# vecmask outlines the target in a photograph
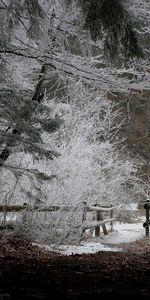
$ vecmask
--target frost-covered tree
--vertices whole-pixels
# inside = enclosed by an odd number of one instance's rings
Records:
[[[62,210],[51,213],[47,212],[44,216],[47,222],[44,226],[40,213],[36,213],[36,218],[33,217],[32,235],[39,241],[52,242],[74,242],[80,240],[82,229],[82,218],[83,202],[86,201],[88,205],[97,204],[109,205],[113,203],[115,208],[124,205],[137,201],[137,197],[143,193],[142,187],[137,177],[137,161],[132,158],[123,152],[122,145],[118,135],[121,124],[117,122],[119,112],[111,102],[104,98],[100,90],[93,90],[93,88],[89,88],[81,81],[77,82],[71,80],[68,84],[68,95],[70,100],[66,103],[59,103],[55,112],[59,116],[64,119],[64,123],[59,132],[55,132],[53,137],[61,155],[53,161],[42,163],[42,171],[47,170],[50,175],[55,174],[55,178],[50,182],[42,182],[40,186],[40,193],[45,196],[45,205],[48,210],[52,205],[70,207],[69,212]],[[38,233],[40,228],[40,237]]]
[[[56,202],[63,204],[67,203],[76,205],[85,201],[89,203],[110,204],[118,205],[121,197],[123,203],[128,203],[129,201],[131,190],[127,191],[126,186],[130,183],[133,189],[137,182],[136,177],[137,168],[135,163],[130,157],[123,154],[122,145],[122,141],[119,141],[119,131],[122,126],[117,120],[121,112],[117,110],[116,105],[104,98],[100,90],[93,90],[93,88],[88,88],[82,81],[74,83],[71,79],[68,89],[70,100],[67,104],[60,104],[57,113],[61,115],[63,111],[65,121],[59,133],[60,136],[59,141],[60,157],[52,162],[54,173],[57,174],[57,180],[48,185],[49,204]],[[139,191],[136,186],[134,193],[135,198]],[[58,184],[57,188],[54,188],[55,184]]]
[[[9,1],[1,0],[0,5],[1,22],[0,49],[0,57],[3,76],[0,83],[1,95],[0,99],[1,129],[1,154],[0,152],[2,197],[10,195],[13,201],[40,200],[48,207],[52,204],[71,204],[75,207],[85,200],[89,203],[113,203],[117,206],[119,202],[133,201],[140,189],[135,176],[137,171],[133,161],[127,157],[121,146],[118,133],[120,126],[120,117],[116,108],[107,98],[107,93],[124,92],[128,93],[128,88],[137,89],[138,83],[120,77],[124,70],[118,61],[120,70],[105,63],[103,52],[103,38],[105,38],[105,46],[109,40],[113,46],[112,55],[114,51],[113,39],[118,45],[118,49],[128,46],[133,49],[132,41],[136,47],[136,35],[132,29],[132,23],[120,1],[117,1],[116,11],[112,10],[112,22],[116,20],[112,31],[112,25],[108,21],[108,14],[104,21],[102,14],[97,14],[100,18],[94,26],[95,31],[98,23],[103,34],[101,41],[99,32],[93,34],[97,40],[93,41],[83,25],[92,30],[91,20],[87,21],[89,17],[88,12],[89,5],[85,7],[84,13],[77,1],[55,1],[49,0],[45,1],[29,0],[20,1],[14,0]],[[64,229],[69,219],[66,213],[58,216],[57,223],[55,213],[53,218],[48,215],[48,222],[51,233],[62,220]],[[116,13],[121,4],[122,26],[118,29],[120,17],[115,19]],[[130,61],[130,68],[134,72],[135,63]],[[141,84],[147,86],[147,76]],[[91,1],[85,1],[82,6],[87,5]],[[123,40],[127,30],[128,34],[127,39]],[[35,222],[37,228],[37,219],[40,226],[38,217]],[[108,13],[108,6],[104,7]],[[131,39],[132,32],[135,39]],[[5,178],[12,178],[9,182]],[[34,159],[41,158],[39,162]],[[107,1],[102,1],[103,6]],[[100,5],[99,13],[102,8]]]

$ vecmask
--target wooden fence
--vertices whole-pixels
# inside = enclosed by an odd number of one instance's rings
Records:
[[[110,223],[111,229],[112,232],[113,230],[113,220],[114,222],[113,213],[113,205],[107,206],[100,206],[99,204],[95,204],[91,206],[84,202],[83,205],[83,216],[82,221],[83,235],[86,229],[90,229],[95,230],[95,236],[100,236],[100,226],[102,226],[103,231],[104,235],[108,235],[108,231],[106,227],[106,223]],[[96,217],[95,220],[92,221],[88,221],[87,218],[87,212],[94,212],[96,213]],[[103,213],[105,212],[106,214],[106,212],[110,214],[110,217],[106,219],[104,219]]]
[[[88,206],[86,202],[83,202],[83,206],[76,206],[76,207],[69,205],[54,206],[42,207],[37,206],[31,207],[33,206],[28,206],[26,202],[22,205],[0,205],[0,212],[5,214],[4,215],[8,213],[14,213],[23,212],[23,216],[25,216],[25,212],[35,211],[42,212],[51,212],[61,210],[69,211],[74,210],[83,210],[82,215],[82,237],[87,229],[91,229],[93,232],[95,229],[95,236],[100,236],[100,226],[102,226],[102,228],[104,235],[108,235],[108,231],[106,227],[106,223],[110,223],[111,231],[113,230],[113,220],[114,222],[113,213],[113,207],[112,205],[108,206],[100,206],[99,204],[95,204],[91,206],[89,204]],[[13,225],[6,222],[6,219],[1,226],[0,224],[0,230],[8,228],[9,229],[13,229]],[[89,221],[87,218],[87,213],[90,212],[95,212],[96,216],[95,220]],[[103,213],[109,213],[109,218],[105,219],[104,218]]]
[[[146,211],[146,222],[144,222],[143,226],[145,229],[145,234],[148,238],[149,237],[149,233],[150,219],[150,212],[149,214],[150,208],[150,200],[147,200],[145,204],[144,203],[144,208]]]

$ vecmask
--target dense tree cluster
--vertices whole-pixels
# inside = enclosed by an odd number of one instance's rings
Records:
[[[114,103],[107,99],[107,93],[123,92],[130,96],[131,90],[148,88],[147,52],[147,42],[141,51],[140,41],[145,40],[145,32],[149,30],[148,17],[146,24],[144,23],[145,11],[148,6],[147,2],[142,6],[134,0],[134,5],[126,1],[97,0],[75,1],[58,0],[36,1],[0,0],[0,31],[0,64],[1,68],[0,91],[0,138],[1,198],[3,203],[26,202],[34,203],[39,200],[45,205],[56,204],[67,204],[80,205],[85,200],[89,203],[112,203],[116,205],[137,199],[137,195],[144,193],[139,180],[136,176],[138,168],[137,159],[133,160],[123,147],[122,142],[119,138],[119,132],[123,122],[120,111]],[[123,75],[129,71],[136,76],[136,80],[125,79]],[[60,214],[57,222],[61,223]],[[57,224],[55,216],[52,221]],[[138,18],[138,10],[140,23],[137,22]],[[110,64],[110,58],[114,61]],[[69,217],[65,216],[62,221]]]

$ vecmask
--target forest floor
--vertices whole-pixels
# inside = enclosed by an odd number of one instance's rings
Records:
[[[150,238],[144,238],[138,241],[119,245],[123,251],[113,252],[107,252],[103,251],[92,254],[85,254],[65,255],[49,252],[45,252],[38,247],[26,241],[12,240],[0,242],[0,300],[16,299],[14,300],[42,299],[112,299],[113,295],[117,299],[150,299]]]

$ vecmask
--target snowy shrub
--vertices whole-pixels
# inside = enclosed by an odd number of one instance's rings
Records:
[[[60,156],[52,161],[42,161],[42,164],[36,165],[43,172],[55,177],[50,181],[38,182],[38,188],[43,201],[42,205],[47,209],[52,205],[64,205],[74,207],[68,212],[62,210],[55,212],[48,212],[44,214],[39,212],[29,216],[33,241],[48,243],[76,243],[80,241],[82,230],[82,216],[83,202],[86,201],[88,205],[95,204],[107,205],[112,204],[117,207],[121,204],[127,204],[136,201],[136,197],[142,190],[137,177],[136,178],[137,167],[134,161],[127,154],[118,138],[118,134],[121,124],[116,123],[119,112],[114,104],[104,98],[100,92],[86,87],[81,81],[78,82],[71,82],[69,89],[69,101],[65,104],[58,103],[56,111],[56,115],[63,115],[64,120],[64,124],[60,129],[51,136],[51,141],[59,150]],[[80,208],[77,215],[75,207]],[[50,138],[45,135],[45,139]]]

